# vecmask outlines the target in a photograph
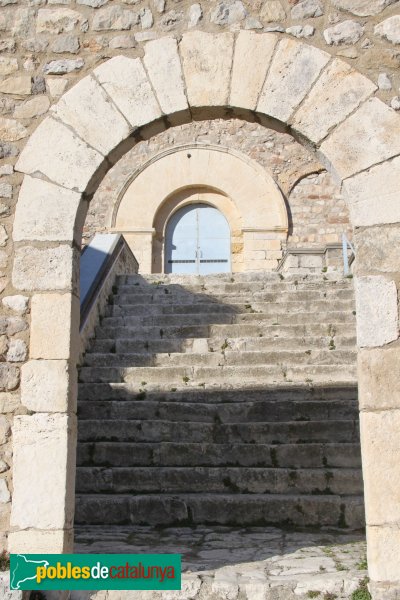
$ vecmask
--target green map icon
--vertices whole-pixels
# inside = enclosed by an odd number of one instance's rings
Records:
[[[32,580],[36,580],[36,571],[38,566],[49,567],[49,562],[45,560],[34,560],[28,559],[22,554],[18,554],[14,556],[13,565],[10,575],[10,585],[11,589],[19,590],[21,585],[27,581]]]

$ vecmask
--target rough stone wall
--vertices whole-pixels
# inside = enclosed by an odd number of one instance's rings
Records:
[[[0,213],[2,220],[0,227],[0,295],[2,312],[0,337],[1,351],[0,380],[0,530],[6,532],[9,527],[10,494],[12,490],[10,425],[14,414],[27,412],[19,400],[20,367],[26,359],[29,318],[29,298],[20,298],[11,281],[11,270],[14,248],[11,239],[14,208],[22,177],[12,171],[16,160],[27,139],[62,93],[103,61],[118,54],[134,57],[143,55],[143,46],[146,41],[166,34],[178,36],[189,28],[215,32],[244,29],[276,31],[283,37],[305,37],[308,44],[316,46],[335,56],[339,56],[379,85],[377,96],[397,110],[400,109],[399,91],[400,77],[400,0],[260,0],[244,1],[236,0],[191,2],[186,0],[84,0],[0,0]],[[302,193],[297,185],[291,194],[293,204]],[[6,543],[0,533],[0,548]],[[304,237],[302,233],[293,231],[293,236]]]
[[[295,141],[291,136],[268,129],[256,123],[250,123],[237,119],[228,120],[218,119],[209,121],[194,122],[167,130],[145,141],[141,141],[131,150],[107,173],[90,204],[84,228],[84,242],[88,242],[96,231],[105,231],[110,227],[113,211],[126,183],[134,171],[162,151],[187,143],[197,143],[218,145],[237,150],[260,164],[271,174],[285,196],[289,209],[290,224],[288,246],[293,247],[323,247],[327,244],[340,242],[342,231],[351,236],[348,211],[339,189],[330,176],[307,149]]]

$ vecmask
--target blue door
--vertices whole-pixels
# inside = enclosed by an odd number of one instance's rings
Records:
[[[166,230],[166,261],[165,269],[166,273],[195,274],[204,274],[230,272],[230,232],[228,223],[220,211],[215,208],[205,204],[192,204],[177,211],[168,222]]]

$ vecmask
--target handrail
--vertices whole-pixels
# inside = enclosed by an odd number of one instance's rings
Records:
[[[344,276],[348,276],[350,272],[350,266],[354,260],[356,253],[353,245],[347,237],[345,233],[342,233],[342,244],[343,260]],[[349,258],[348,251],[349,247],[352,253]]]
[[[127,250],[138,267],[138,263],[128,247],[124,238],[121,234],[96,234],[89,244],[84,249],[81,254],[80,263],[80,331],[82,331],[93,306],[108,276],[123,250]]]

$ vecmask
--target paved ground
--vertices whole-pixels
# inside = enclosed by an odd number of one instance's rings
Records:
[[[182,592],[98,592],[94,594],[75,593],[72,600],[85,600],[90,597],[95,600],[301,600],[308,598],[323,600],[348,600],[366,577],[366,546],[364,536],[360,533],[330,530],[314,532],[292,531],[269,527],[240,528],[212,527],[154,529],[146,527],[128,527],[101,530],[91,527],[82,527],[77,531],[75,552],[87,553],[182,553],[183,579]]]

